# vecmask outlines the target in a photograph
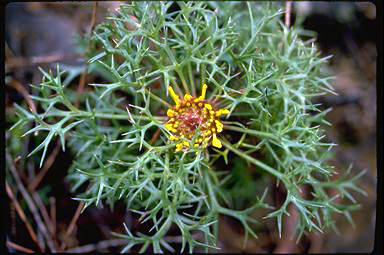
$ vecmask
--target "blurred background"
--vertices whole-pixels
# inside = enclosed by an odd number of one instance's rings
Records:
[[[327,140],[338,144],[334,149],[334,158],[332,162],[338,172],[344,172],[352,162],[352,171],[359,172],[366,168],[366,174],[360,179],[360,187],[367,192],[367,196],[356,195],[356,200],[361,203],[361,209],[352,213],[355,224],[351,226],[344,216],[335,216],[340,235],[331,230],[324,234],[311,233],[305,236],[299,243],[284,237],[280,240],[274,231],[275,227],[271,225],[270,230],[260,234],[258,240],[250,239],[243,251],[260,253],[267,252],[332,252],[369,252],[373,249],[376,211],[376,70],[378,26],[376,16],[376,6],[368,2],[293,2],[291,12],[291,24],[298,16],[304,19],[304,29],[314,31],[323,56],[333,55],[330,61],[330,70],[335,78],[333,85],[338,95],[323,96],[315,99],[316,103],[321,103],[324,109],[331,107],[334,109],[327,115],[332,126],[327,127]],[[63,250],[71,252],[118,251],[127,242],[113,238],[110,232],[124,233],[122,222],[130,222],[134,227],[140,225],[135,217],[127,213],[123,204],[117,204],[113,212],[108,208],[88,208],[81,214],[77,202],[71,199],[73,195],[64,179],[72,157],[69,152],[62,152],[59,146],[49,147],[47,161],[41,169],[26,157],[31,148],[27,137],[19,141],[7,133],[7,148],[18,148],[19,152],[12,160],[14,169],[20,179],[32,196],[32,201],[36,204],[35,213],[21,195],[20,188],[7,183],[7,193],[10,201],[18,200],[19,208],[12,202],[10,206],[7,236],[7,244],[9,251],[36,251],[44,224],[52,246],[58,251]],[[98,78],[92,75],[82,76],[85,67],[84,56],[85,42],[81,35],[87,36],[95,25],[102,22],[107,12],[118,9],[119,2],[45,3],[11,3],[6,6],[5,40],[6,107],[7,129],[13,124],[14,101],[19,104],[28,103],[27,94],[31,92],[29,84],[40,84],[41,74],[36,67],[41,66],[44,70],[55,69],[58,62],[71,70],[76,77],[73,86],[78,86],[85,78],[85,84],[93,82]],[[238,252],[242,250],[243,234],[242,229],[228,218],[222,218],[220,224],[220,242],[221,252]],[[28,221],[36,234],[35,241],[28,226],[24,221]],[[26,220],[21,219],[20,212],[25,215]],[[36,214],[41,215],[40,223]]]

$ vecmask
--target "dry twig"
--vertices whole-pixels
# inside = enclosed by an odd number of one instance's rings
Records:
[[[46,225],[48,230],[51,235],[52,240],[56,239],[54,238],[56,233],[55,232],[51,232],[52,228],[52,223],[44,204],[40,197],[38,193],[34,191],[30,191],[32,195],[32,197],[38,206],[39,209],[45,224]]]
[[[51,228],[51,233],[56,233],[56,199],[54,197],[50,197],[49,199],[50,203],[49,202],[50,206],[50,214],[51,220],[52,226],[51,224],[52,230]]]
[[[18,172],[10,155],[7,151],[6,154],[6,160],[8,163],[10,171],[12,175],[16,182],[18,188],[26,202],[36,222],[39,229],[43,235],[51,252],[55,252],[56,248],[53,241],[50,236],[45,225],[44,225],[42,220],[39,214],[35,204],[33,200],[30,196],[27,190],[21,180],[19,176]]]
[[[19,204],[17,200],[14,195],[14,193],[12,189],[8,184],[6,181],[6,191],[8,195],[11,200],[13,206],[16,210],[20,218],[24,223],[32,239],[37,245],[40,251],[44,252],[44,250],[40,245],[38,241],[35,233],[32,227],[26,218],[26,217],[23,210]]]
[[[288,29],[290,26],[291,9],[292,7],[292,1],[288,0],[290,1],[286,1],[285,16],[285,24]]]
[[[20,251],[26,253],[34,253],[34,251],[32,250],[19,245],[7,240],[7,244],[6,242],[8,248],[18,250],[16,251]]]
[[[284,231],[282,231],[282,237],[278,243],[278,245],[274,251],[274,253],[294,253],[299,252],[299,248],[295,241],[293,239],[295,232],[296,225],[298,224],[299,218],[299,214],[298,209],[295,205],[291,203],[288,208],[289,217],[288,215],[283,216],[283,221]],[[309,197],[308,196],[309,191],[306,186],[301,185],[298,188],[303,198]]]
[[[285,229],[282,233],[282,237],[278,243],[277,241],[277,246],[275,250],[272,252],[277,253],[294,253],[299,252],[296,244],[294,240],[292,240],[295,233],[295,227],[297,224],[299,215],[298,214],[298,210],[296,206],[292,204],[290,204],[288,210],[290,216],[285,215],[284,217],[284,221],[283,225]]]
[[[101,241],[96,244],[90,244],[73,248],[67,250],[66,252],[73,253],[86,253],[96,251],[102,251],[106,249],[106,248],[120,246],[126,245],[128,242],[128,240],[124,239],[110,239],[112,240],[107,240]]]
[[[6,69],[11,69],[22,68],[28,66],[32,66],[36,65],[62,61],[66,59],[71,59],[80,57],[74,55],[70,56],[62,54],[48,54],[50,55],[45,55],[29,57],[30,58],[20,57],[13,57],[7,60],[5,64]]]
[[[51,167],[55,160],[59,152],[60,148],[60,140],[57,140],[56,146],[52,152],[49,156],[45,161],[43,166],[37,175],[33,180],[28,187],[28,188],[30,191],[34,191],[40,183],[43,178]]]
[[[160,130],[161,131],[159,127],[156,132],[154,134],[152,138],[149,143],[151,145],[153,145],[156,141],[158,138],[160,134]]]
[[[31,99],[27,90],[20,82],[14,79],[12,79],[7,85],[15,89],[21,94],[28,104],[31,111],[36,112],[36,107],[32,99]]]
[[[83,73],[81,74],[80,79],[79,86],[77,92],[77,97],[76,106],[78,107],[80,103],[80,96],[82,93],[83,92],[86,81],[87,75],[87,68],[85,68]],[[95,26],[96,20],[97,4],[98,6],[97,2],[94,2],[93,8],[91,21],[88,33],[88,37],[90,38],[92,34],[92,32]],[[89,42],[88,44],[85,51],[86,52],[88,52],[91,44]]]
[[[78,207],[76,211],[74,216],[73,217],[69,226],[66,231],[64,241],[60,247],[60,250],[63,252],[66,246],[65,240],[71,235],[75,227],[75,225],[85,204],[82,202],[80,202]]]

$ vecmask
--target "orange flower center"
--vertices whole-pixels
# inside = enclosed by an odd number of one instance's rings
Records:
[[[220,140],[217,138],[217,134],[223,131],[223,124],[218,120],[221,115],[229,114],[228,109],[221,109],[215,110],[209,103],[204,100],[207,87],[204,83],[201,97],[196,98],[187,93],[182,100],[180,99],[173,90],[171,86],[168,87],[170,93],[176,105],[167,110],[168,120],[164,127],[172,133],[169,139],[172,141],[176,141],[180,142],[176,146],[176,151],[178,151],[190,148],[193,139],[193,146],[197,148],[201,147],[206,148],[212,140],[212,145],[218,148],[222,147]]]

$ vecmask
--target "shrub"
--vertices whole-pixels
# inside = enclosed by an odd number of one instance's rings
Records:
[[[18,119],[11,131],[33,121],[36,126],[23,135],[41,131],[38,136],[48,133],[42,141],[29,155],[40,153],[40,165],[44,162],[47,149],[56,136],[60,138],[62,149],[69,148],[74,158],[68,177],[74,192],[80,187],[87,187],[76,199],[84,202],[86,206],[108,204],[112,207],[117,200],[125,201],[130,211],[139,214],[142,222],[151,221],[152,227],[148,233],[133,233],[126,227],[126,234],[115,234],[130,241],[123,252],[138,244],[142,245],[140,251],[145,251],[150,247],[156,252],[175,249],[164,239],[171,226],[176,226],[182,237],[182,251],[187,248],[192,252],[195,246],[217,248],[219,214],[237,219],[245,229],[245,242],[249,235],[255,236],[264,218],[275,218],[280,235],[282,230],[282,218],[291,203],[299,212],[296,230],[298,240],[307,231],[320,231],[334,225],[331,217],[333,213],[341,213],[351,220],[349,212],[358,207],[350,191],[365,193],[354,184],[360,175],[350,176],[350,169],[339,179],[332,178],[335,172],[327,160],[334,144],[325,142],[321,125],[326,124],[325,113],[310,99],[328,93],[334,93],[326,67],[328,57],[322,58],[312,39],[302,41],[300,23],[288,28],[280,21],[282,12],[272,3],[263,4],[236,2],[214,3],[190,2],[134,2],[109,15],[107,21],[96,28],[92,36],[88,71],[102,76],[106,82],[93,84],[77,98],[74,90],[61,80],[65,72],[58,67],[56,73],[41,71],[44,77],[41,84],[33,87],[40,93],[32,97],[41,107],[41,113],[27,111],[16,104]],[[282,205],[273,205],[267,202],[271,192],[267,187],[270,181],[278,183],[285,196]],[[256,219],[249,214],[255,210],[263,210],[264,217]],[[334,200],[341,195],[351,199],[351,204]],[[193,237],[194,232],[201,232],[204,238],[200,241]],[[302,188],[310,189],[310,197],[303,196]],[[338,191],[336,195],[328,193],[329,187]]]

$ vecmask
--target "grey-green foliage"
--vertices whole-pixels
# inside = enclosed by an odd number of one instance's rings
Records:
[[[43,149],[42,162],[49,144],[56,135],[60,137],[63,149],[68,146],[75,157],[68,178],[74,190],[85,185],[86,190],[77,197],[87,205],[107,203],[112,207],[115,201],[124,200],[131,211],[140,214],[142,222],[151,221],[153,228],[147,233],[132,233],[126,226],[126,234],[116,234],[130,241],[123,251],[127,251],[136,244],[142,244],[141,252],[151,247],[156,253],[165,249],[174,251],[165,238],[171,226],[177,226],[182,235],[182,251],[187,247],[191,253],[195,246],[216,247],[219,215],[225,215],[236,218],[245,229],[245,242],[249,234],[256,236],[256,231],[261,222],[249,216],[253,210],[265,210],[265,218],[276,218],[279,234],[282,230],[282,216],[288,212],[288,205],[292,204],[298,208],[297,236],[314,229],[320,231],[333,224],[331,216],[335,212],[344,214],[351,220],[349,212],[358,206],[350,191],[365,193],[356,186],[355,181],[361,175],[351,178],[349,174],[335,181],[331,178],[335,171],[326,161],[333,144],[324,142],[324,133],[320,126],[327,111],[321,111],[310,101],[313,97],[327,93],[333,93],[329,77],[324,70],[327,58],[321,58],[312,40],[304,42],[299,38],[300,26],[285,27],[281,22],[281,12],[271,3],[263,4],[238,2],[212,3],[192,2],[134,2],[129,5],[121,5],[120,10],[111,14],[92,34],[91,70],[102,75],[109,83],[90,84],[92,88],[82,94],[79,107],[75,106],[76,97],[73,90],[62,85],[60,69],[55,75],[44,72],[44,81],[36,88],[41,95],[33,97],[45,111],[39,114],[30,112],[17,105],[19,120],[16,126],[34,121],[36,125],[27,135],[37,130],[48,131],[46,138],[31,154]],[[166,90],[170,83],[180,95],[188,92],[198,96],[204,81],[208,84],[207,99],[216,101],[216,107],[229,109],[231,113],[220,136],[223,149],[196,150],[175,153],[175,143],[168,141],[169,133],[165,128],[167,104],[174,105]],[[270,179],[276,179],[286,190],[285,202],[279,207],[275,208],[265,202],[271,191],[264,188]],[[340,203],[327,192],[327,188],[334,188],[339,195],[348,197],[353,204]],[[231,189],[247,185],[252,186],[250,195],[233,203],[237,196],[248,192]],[[252,167],[262,176],[254,181],[242,167]],[[312,188],[312,198],[303,198],[300,189],[304,184]],[[202,241],[192,237],[197,231],[203,234]],[[244,210],[244,203],[252,204]],[[217,163],[224,158],[225,164]]]

